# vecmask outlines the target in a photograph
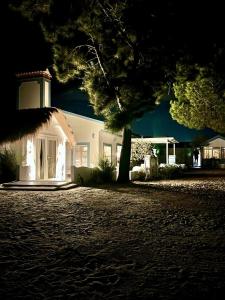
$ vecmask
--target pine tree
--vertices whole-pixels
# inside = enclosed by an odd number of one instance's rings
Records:
[[[194,2],[190,1],[188,7],[183,8],[183,4],[175,0],[164,1],[134,0],[123,1],[119,0],[66,0],[62,1],[46,0],[18,0],[12,2],[14,9],[19,10],[24,16],[33,21],[39,23],[46,40],[52,47],[55,72],[58,80],[64,82],[78,78],[82,79],[82,88],[87,92],[95,113],[104,116],[107,127],[115,131],[123,130],[123,140],[118,181],[125,182],[129,180],[129,171],[131,144],[131,129],[132,121],[141,116],[147,111],[154,109],[156,104],[165,92],[171,89],[171,79],[174,75],[176,63],[183,57],[192,57],[195,52],[200,53],[194,42],[198,43],[199,39],[198,20],[202,7],[193,9]],[[192,23],[189,22],[191,16]],[[183,29],[184,33],[180,34]]]
[[[173,85],[174,97],[171,101],[171,105],[170,112],[173,118],[179,123],[190,128],[199,129],[210,128],[217,132],[224,134],[225,132],[225,81],[221,77],[217,75],[214,68],[212,69],[204,67],[194,66],[188,66],[179,65],[177,68],[177,73],[176,80]]]

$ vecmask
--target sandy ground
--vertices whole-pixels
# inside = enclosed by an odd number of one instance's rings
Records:
[[[143,185],[102,187],[98,188],[79,187],[72,190],[60,192],[18,192],[0,191],[0,299],[79,299],[83,300],[100,299],[180,299],[224,299],[225,287],[225,177],[212,177],[147,183]]]

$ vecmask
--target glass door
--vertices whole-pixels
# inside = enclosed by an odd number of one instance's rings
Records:
[[[56,178],[56,139],[48,138],[49,137],[45,137],[41,138],[37,138],[36,154],[36,159],[37,173],[36,171],[37,176],[37,180],[46,180]]]
[[[37,159],[37,178],[38,180],[42,180],[45,179],[45,168],[46,162],[45,157],[46,159],[46,154],[45,139],[43,138],[39,138],[41,139],[37,139],[37,151],[36,155]]]
[[[50,179],[55,178],[56,176],[56,140],[54,140],[48,139],[47,142],[48,155],[47,158],[47,178]]]

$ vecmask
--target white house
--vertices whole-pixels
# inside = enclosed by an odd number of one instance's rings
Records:
[[[105,129],[104,122],[79,115],[51,107],[51,75],[47,69],[46,71],[40,71],[21,73],[16,75],[19,83],[18,88],[18,97],[17,110],[11,117],[14,119],[2,129],[0,141],[2,147],[8,147],[15,151],[19,165],[19,180],[30,181],[70,181],[72,176],[71,172],[72,166],[79,167],[83,166],[88,167],[97,167],[100,158],[106,157],[112,162],[116,164],[120,154],[122,139],[121,135],[112,134]]]
[[[222,135],[218,135],[206,141],[202,147],[202,156],[203,164],[207,166],[209,161],[212,161],[212,159],[216,161],[216,165],[215,166],[223,168],[225,168],[225,137],[221,136]]]
[[[208,140],[204,143],[203,150],[203,159],[209,159],[213,158],[218,159],[225,159],[225,137],[218,135]]]

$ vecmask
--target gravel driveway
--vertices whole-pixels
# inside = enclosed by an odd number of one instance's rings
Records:
[[[138,183],[130,186],[108,186],[97,188],[79,187],[72,190],[60,192],[18,192],[0,191],[0,299],[74,299],[78,300],[105,299],[180,299],[224,299],[225,284],[225,177],[220,176],[206,177],[200,176],[193,179],[155,182],[142,184]]]

